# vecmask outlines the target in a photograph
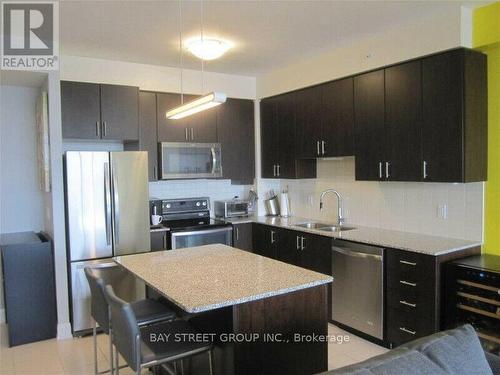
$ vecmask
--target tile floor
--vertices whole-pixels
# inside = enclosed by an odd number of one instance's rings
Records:
[[[5,325],[0,325],[0,375],[29,375],[33,374],[42,375],[93,375],[93,349],[91,336],[77,339],[57,340],[51,340],[8,348],[7,343],[6,329]],[[329,354],[328,365],[329,369],[339,368],[383,353],[388,350],[342,330],[334,325],[329,325],[329,335],[337,337],[346,335],[350,338],[342,343],[332,341],[329,345]],[[107,336],[98,335],[98,360],[100,369],[107,368],[108,345]],[[120,370],[120,374],[127,375],[134,373],[129,369]],[[152,374],[145,370],[142,374]]]

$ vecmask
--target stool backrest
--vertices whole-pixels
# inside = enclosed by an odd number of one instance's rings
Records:
[[[107,302],[104,294],[106,285],[110,283],[115,273],[120,271],[119,266],[114,263],[105,263],[85,267],[84,271],[89,284],[91,295],[91,315],[105,333],[109,335],[109,323],[108,302]]]
[[[116,296],[111,285],[107,285],[105,289],[105,296],[111,310],[112,332],[113,342],[119,352],[123,357],[129,366],[135,371],[140,367],[140,330],[134,313],[129,303],[128,303]]]

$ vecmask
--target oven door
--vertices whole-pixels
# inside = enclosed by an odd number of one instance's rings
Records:
[[[161,179],[182,179],[205,178],[217,178],[222,177],[221,154],[221,148],[220,144],[214,143],[194,143],[172,142],[162,142],[160,145],[161,154],[160,161]]]
[[[180,232],[173,231],[171,234],[171,247],[173,250],[183,248],[198,246],[210,244],[224,244],[232,246],[232,229],[231,225],[226,227],[222,227],[211,229],[188,231],[178,231]]]

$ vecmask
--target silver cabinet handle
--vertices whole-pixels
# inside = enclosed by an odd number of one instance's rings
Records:
[[[416,333],[416,331],[413,331],[408,329],[404,327],[400,327],[399,330],[403,332],[408,333],[412,335],[415,335]]]
[[[100,122],[98,121],[96,121],[96,136],[99,137],[100,137]]]
[[[416,304],[410,303],[404,300],[400,300],[399,302],[400,304],[408,306],[414,308],[416,307]]]
[[[239,228],[237,227],[235,227],[235,233],[237,242],[239,239]]]
[[[271,243],[272,245],[275,241],[274,236],[275,232],[271,230],[270,235],[271,233]]]
[[[325,146],[326,142],[325,141],[321,141],[322,155],[325,155]]]
[[[277,164],[277,175],[279,178],[280,174],[280,166],[281,165]]]
[[[317,141],[317,155],[320,155],[320,141]]]
[[[388,179],[390,177],[389,170],[390,162],[386,161],[385,164],[385,170],[386,178]]]
[[[409,286],[415,287],[418,285],[415,283],[409,282],[404,280],[400,280],[400,284],[401,284]]]
[[[382,162],[379,162],[379,178],[382,179]]]
[[[276,166],[274,163],[273,168],[273,176],[276,177]]]
[[[163,237],[163,249],[166,250],[167,250],[167,234],[165,233]]]
[[[107,245],[111,245],[111,229],[112,231],[111,224],[111,195],[110,176],[109,163],[105,161],[104,166],[104,194],[105,202],[105,225],[106,241]]]
[[[301,249],[300,240],[301,237],[300,236],[296,236],[296,249],[299,250]]]
[[[427,162],[425,161],[423,161],[423,179],[427,179],[428,176],[427,171]]]
[[[404,260],[400,260],[399,263],[412,266],[416,266],[417,264],[416,262],[412,262]]]
[[[305,250],[305,237],[301,237],[301,250]]]
[[[106,137],[107,133],[107,122],[105,121],[103,121],[103,130],[102,128],[103,135],[102,133],[103,137]]]
[[[185,140],[188,141],[189,140],[188,135],[188,128],[185,128]]]
[[[191,140],[195,141],[194,140],[194,128],[189,129],[191,130]]]

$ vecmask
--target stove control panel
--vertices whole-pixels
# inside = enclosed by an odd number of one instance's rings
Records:
[[[165,215],[177,213],[191,213],[208,211],[210,206],[209,204],[210,202],[208,197],[203,197],[199,198],[173,199],[162,200],[162,214]]]

